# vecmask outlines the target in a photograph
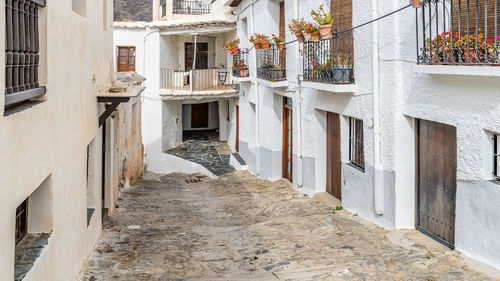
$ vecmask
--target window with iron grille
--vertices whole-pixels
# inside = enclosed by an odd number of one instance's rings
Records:
[[[19,205],[16,210],[16,221],[15,236],[16,246],[22,239],[27,234],[28,226],[28,199],[27,199]]]
[[[494,162],[493,172],[494,176],[497,180],[500,180],[500,136],[499,134],[495,134],[493,137],[494,145],[494,152],[493,156]]]
[[[6,75],[5,104],[6,108],[13,106],[28,100],[45,94],[45,88],[40,86],[38,78],[39,64],[39,8],[45,6],[45,0],[6,0],[6,14],[5,18],[6,22],[6,48],[5,52],[6,56]]]
[[[363,121],[355,118],[349,118],[350,130],[350,162],[354,165],[364,170],[365,166],[364,155],[364,146],[363,125]]]

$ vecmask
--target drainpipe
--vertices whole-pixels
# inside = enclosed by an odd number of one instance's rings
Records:
[[[302,88],[300,78],[299,68],[301,61],[299,53],[300,44],[297,43],[295,58],[296,58],[296,72],[297,70],[296,76],[298,87],[297,87],[299,103],[299,154],[298,152],[299,160],[299,172],[297,173],[298,177],[298,186],[303,188],[303,177],[304,179],[303,170],[303,122],[302,117],[303,103]],[[294,0],[294,6],[295,18],[298,19],[300,18],[299,8],[300,8],[299,4],[299,0]]]
[[[374,153],[373,160],[374,172],[373,176],[374,188],[374,210],[377,215],[384,215],[384,197],[383,170],[381,160],[381,145],[380,116],[380,99],[379,62],[379,29],[378,22],[374,21],[372,24],[372,53],[373,67],[372,71],[373,89],[373,129],[374,133],[373,138],[374,146],[373,144]],[[378,16],[378,0],[371,0],[372,10],[372,19],[375,20]]]
[[[256,106],[255,108],[256,110],[256,122],[255,120],[256,128],[256,139],[255,146],[256,152],[255,150],[256,156],[256,172],[257,176],[260,176],[260,140],[259,142],[260,136],[260,121],[259,123],[260,117],[259,119],[260,113],[260,98],[259,83],[257,79],[255,79]],[[255,9],[254,7],[256,0],[254,0],[251,4],[251,23],[252,21],[251,28],[251,33],[255,35]],[[255,51],[255,58],[256,56],[256,49]],[[256,62],[256,60],[253,61]]]

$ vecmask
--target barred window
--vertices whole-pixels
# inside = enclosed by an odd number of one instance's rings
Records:
[[[28,227],[28,200],[30,199],[27,199],[21,203],[16,209],[16,212],[15,239],[17,245],[27,233]]]
[[[365,166],[364,157],[364,146],[363,139],[364,141],[363,130],[363,121],[355,118],[349,118],[350,128],[350,162],[356,166],[364,170]]]
[[[45,6],[45,0],[5,0],[6,6],[6,67],[6,76],[5,105],[7,108],[33,98],[45,94],[45,88],[40,86],[38,78],[39,58],[39,36],[38,17],[39,8]]]
[[[500,135],[496,134],[493,136],[494,146],[494,151],[493,158],[494,162],[493,173],[494,177],[498,180],[500,180]]]

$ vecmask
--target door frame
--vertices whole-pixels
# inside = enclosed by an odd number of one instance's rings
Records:
[[[287,101],[288,97],[283,96],[283,120],[282,129],[283,133],[282,134],[283,138],[282,147],[282,177],[288,180],[293,183],[293,104],[288,106]],[[288,131],[290,131],[290,143],[288,143]],[[288,145],[290,148],[290,160],[288,157]],[[290,170],[288,175],[288,162],[290,162]],[[290,111],[290,121],[288,116],[287,111]],[[290,128],[288,128],[288,123],[292,124]]]

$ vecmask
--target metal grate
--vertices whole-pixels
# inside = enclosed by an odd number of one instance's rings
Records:
[[[417,63],[424,64],[465,65],[496,65],[500,63],[500,52],[498,28],[498,0],[425,0],[423,8],[416,9],[417,33]]]
[[[193,1],[177,0],[173,0],[173,14],[201,15],[208,14],[209,14],[211,9],[211,3],[205,3],[202,1]]]
[[[349,151],[350,155],[350,162],[354,165],[364,170],[365,166],[364,157],[364,142],[363,125],[363,121],[355,118],[349,118],[350,128],[350,147]]]
[[[303,52],[303,76],[304,81],[335,84],[347,83],[354,83],[354,45],[353,30],[333,34],[331,39],[323,39],[318,42],[309,41],[304,43]]]
[[[247,49],[240,49],[238,53],[233,55],[233,64],[232,69],[234,78],[235,77],[249,77],[249,63],[248,58],[249,50]]]
[[[286,48],[279,50],[277,49],[275,44],[271,44],[269,49],[266,50],[262,49],[257,50],[257,77],[263,79],[271,81],[279,81],[286,80]]]
[[[494,177],[498,180],[500,180],[500,135],[496,134],[493,136],[494,146],[494,152],[493,157],[494,163],[493,168],[493,173]]]
[[[6,76],[5,103],[6,107],[25,101],[31,98],[43,95],[46,88],[40,87],[38,78],[39,58],[39,36],[38,17],[39,7],[45,7],[45,0],[6,0],[6,65]]]

